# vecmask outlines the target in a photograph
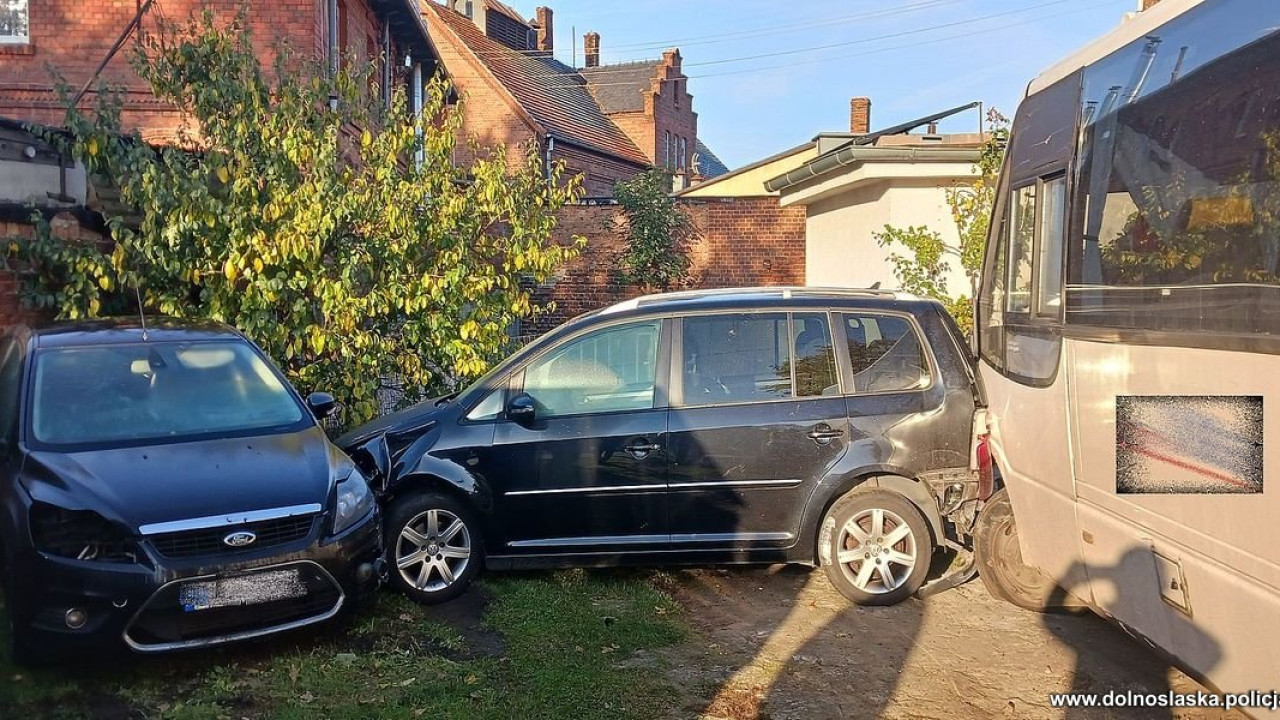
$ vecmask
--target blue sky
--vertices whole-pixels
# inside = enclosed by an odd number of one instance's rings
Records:
[[[977,99],[997,107],[1010,117],[1028,81],[1041,70],[1117,25],[1139,0],[598,0],[507,0],[510,5],[529,18],[542,3],[555,10],[556,57],[571,62],[575,25],[580,66],[583,34],[594,30],[602,35],[603,64],[658,57],[665,47],[680,47],[699,119],[700,135],[727,164],[734,168],[807,141],[820,131],[848,131],[848,99],[859,94],[872,97],[872,128],[885,127]],[[943,132],[976,129],[977,113],[970,113],[942,125]]]

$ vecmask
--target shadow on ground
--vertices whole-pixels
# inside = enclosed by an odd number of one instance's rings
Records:
[[[829,586],[822,571],[779,566],[766,569],[700,569],[675,572],[671,590],[698,631],[699,639],[673,650],[672,673],[685,698],[668,716],[733,719],[862,718],[1168,718],[1169,710],[1056,709],[1050,706],[1049,693],[1079,691],[1193,692],[1201,687],[1121,631],[1093,615],[1038,615],[992,598],[977,581],[922,601],[913,599],[889,608],[854,608]],[[1230,717],[1216,710],[1180,710],[1176,717],[1196,719]]]

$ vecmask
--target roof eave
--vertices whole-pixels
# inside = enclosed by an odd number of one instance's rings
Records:
[[[841,168],[868,162],[976,162],[981,157],[981,148],[918,147],[877,147],[847,146],[814,159],[796,169],[780,175],[765,182],[765,189],[771,192],[782,192],[801,184],[821,177]]]

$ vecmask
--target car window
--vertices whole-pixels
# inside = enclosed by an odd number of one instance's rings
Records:
[[[37,442],[56,445],[174,439],[213,433],[237,432],[303,424],[306,414],[276,373],[247,343],[210,341],[187,343],[162,342],[40,350],[35,356],[33,386],[31,396],[31,429]]]
[[[683,318],[683,393],[685,405],[699,405],[747,402],[788,398],[792,396],[789,323],[786,313],[763,313],[759,314],[728,314]]]
[[[534,361],[525,371],[524,390],[538,403],[540,416],[550,417],[653,408],[660,323],[655,321],[607,328],[570,341]]]
[[[857,314],[843,314],[843,320],[853,374],[854,392],[861,393],[902,391],[923,388],[929,384],[930,376],[924,350],[917,333],[909,321],[900,317]]]
[[[478,421],[492,420],[501,415],[504,409],[505,393],[505,387],[500,387],[491,392],[467,414],[466,419],[473,422]]]
[[[837,378],[832,338],[826,313],[795,313],[792,318],[792,331],[794,335],[796,396],[803,397],[838,395],[840,390]]]

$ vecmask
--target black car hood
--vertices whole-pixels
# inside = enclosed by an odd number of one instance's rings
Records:
[[[22,473],[24,484],[33,498],[68,509],[94,510],[135,530],[146,524],[308,504],[326,505],[329,493],[331,464],[345,462],[343,455],[329,444],[322,429],[315,427],[293,433],[66,453],[30,451]]]
[[[453,407],[453,401],[445,402],[448,398],[440,398],[423,402],[398,411],[385,415],[355,429],[338,438],[335,442],[340,448],[349,449],[376,437],[389,433],[393,435],[412,435],[428,429]]]

